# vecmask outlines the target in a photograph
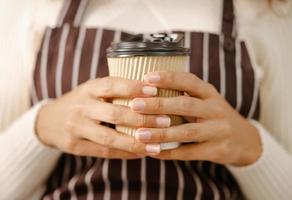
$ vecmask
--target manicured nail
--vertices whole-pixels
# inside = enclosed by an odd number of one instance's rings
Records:
[[[133,99],[135,100],[131,101],[130,105],[131,109],[139,111],[139,110],[143,110],[145,107],[145,102],[143,100],[137,99]]]
[[[156,118],[156,122],[159,127],[169,127],[171,125],[171,121],[170,117],[166,116],[161,116]]]
[[[151,137],[151,132],[149,130],[145,129],[138,129],[135,134],[136,139],[142,141],[148,141]]]
[[[154,96],[157,95],[157,88],[155,87],[149,86],[145,86],[142,88],[142,92],[146,95]]]
[[[160,145],[158,144],[147,144],[145,148],[146,151],[151,154],[159,154],[161,150]]]
[[[144,76],[144,80],[145,80],[150,83],[158,83],[160,80],[160,75],[158,74],[148,74]]]

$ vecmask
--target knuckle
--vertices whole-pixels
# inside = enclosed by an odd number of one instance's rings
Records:
[[[109,109],[107,113],[109,121],[115,124],[119,124],[121,121],[122,112],[117,108],[116,108],[112,107],[114,108]]]
[[[144,115],[138,115],[137,118],[138,123],[137,121],[138,128],[139,127],[146,127],[148,124],[148,117]]]
[[[217,92],[217,90],[213,84],[207,83],[206,82],[206,87],[208,91],[212,94],[216,94]]]
[[[95,85],[99,82],[101,78],[96,78],[94,79],[90,79],[81,84],[80,86],[91,87],[89,86]]]
[[[195,127],[191,126],[187,127],[186,127],[183,132],[183,137],[185,140],[185,142],[190,142],[188,141],[197,140],[195,141],[200,142],[198,137],[194,138],[195,135],[197,135],[197,131]]]
[[[159,130],[158,133],[158,138],[156,138],[160,141],[165,141],[167,138],[167,129],[163,128]]]
[[[215,116],[215,117],[219,118],[223,118],[224,116],[225,111],[223,107],[223,105],[222,107],[219,103],[215,103],[213,104],[212,105],[212,109]]]
[[[156,98],[153,103],[154,105],[153,104],[153,109],[158,110],[163,110],[164,107],[163,103],[163,99],[161,98]]]
[[[86,153],[84,146],[82,146],[77,143],[74,145],[74,143],[71,147],[72,153],[75,155],[79,155],[77,156],[81,155],[84,155],[85,151]]]
[[[71,111],[72,115],[75,116],[84,116],[85,114],[85,107],[83,105],[79,104],[72,106]]]
[[[145,86],[141,83],[136,81],[131,81],[133,82],[125,82],[124,89],[125,87],[125,91],[129,96],[133,96],[139,92],[142,91],[142,87]]]
[[[179,102],[181,102],[181,108],[184,113],[188,113],[192,110],[194,103],[192,99],[188,97],[182,96],[183,97],[178,97],[179,99],[178,103]]]
[[[227,134],[231,134],[232,130],[232,127],[230,123],[228,122],[230,121],[224,120],[222,122],[221,120],[220,127],[220,131],[221,129],[222,133]]]
[[[105,78],[101,78],[99,82],[99,92],[103,95],[107,95],[111,94],[111,93],[113,89],[114,85],[112,77],[103,77]]]
[[[216,88],[210,83],[208,82],[204,83],[206,84],[206,88],[210,91]]]
[[[108,134],[104,134],[101,139],[102,146],[103,145],[106,147],[108,147],[112,146],[113,142],[114,144],[114,138]]]
[[[173,159],[174,160],[178,160],[178,157],[176,151],[169,151],[169,157]]]
[[[163,75],[165,76],[165,80],[167,80],[169,82],[173,82],[175,79],[175,73],[173,72],[163,72],[164,74]]]
[[[86,94],[89,94],[89,89],[88,89],[91,84],[87,84],[87,82],[83,83],[77,87],[73,89],[75,89],[75,92],[76,90],[79,94],[83,95],[82,94],[88,95]]]
[[[185,73],[185,76],[189,76],[192,80],[193,78],[193,82],[195,82],[199,79],[198,76],[194,75],[196,74],[186,72],[182,72]]]
[[[109,158],[111,153],[109,152],[111,151],[107,148],[103,148],[100,152],[101,157],[105,158]]]
[[[216,154],[214,154],[215,156],[214,160],[215,158],[215,160],[220,162],[221,161],[227,158],[228,156],[229,149],[229,145],[228,142],[224,141],[220,143],[217,148]]]
[[[78,91],[82,94],[91,94],[91,89],[93,86],[94,88],[96,84],[99,80],[99,78],[95,79],[90,79],[83,83],[78,87],[77,86]]]
[[[80,117],[84,116],[84,108],[82,106],[76,105],[77,106],[73,106],[69,112],[65,120],[65,129],[67,132],[74,133],[76,128],[77,128],[78,121],[80,118]]]
[[[69,137],[66,138],[64,142],[64,144],[66,151],[70,152],[71,153],[76,153],[77,145],[77,140],[74,138],[69,136]]]
[[[135,152],[139,152],[139,146],[137,141],[133,136],[130,146],[130,152],[134,152],[135,154]]]
[[[73,133],[75,131],[76,127],[76,126],[73,120],[70,119],[70,116],[65,122],[64,128],[66,132],[71,133]]]
[[[223,156],[221,157],[226,157],[230,149],[230,147],[229,142],[225,141],[221,143],[221,153]]]

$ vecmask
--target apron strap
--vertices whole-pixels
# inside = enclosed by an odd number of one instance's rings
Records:
[[[234,20],[235,16],[234,13],[234,9],[233,0],[223,0],[223,5],[222,22],[222,32],[224,36],[229,38],[233,37],[234,29],[233,31],[234,25]]]
[[[83,17],[88,3],[88,0],[64,0],[63,8],[62,9],[59,15],[58,20],[57,26],[61,26],[65,24],[69,24],[73,26],[80,26]]]

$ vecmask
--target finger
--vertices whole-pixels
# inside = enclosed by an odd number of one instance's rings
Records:
[[[160,152],[160,148],[159,145],[155,145],[155,148],[150,148],[150,152],[146,151],[146,145],[136,140],[134,137],[117,132],[116,130],[108,127],[97,124],[93,121],[85,118],[81,118],[79,122],[71,127],[71,132],[73,132],[76,137],[83,139],[89,140],[93,142],[101,145],[108,148],[121,150],[136,154],[146,154],[151,153],[156,154]]]
[[[203,99],[205,99],[215,95],[218,94],[215,88],[210,84],[203,81],[193,74],[192,73],[180,72],[162,71],[160,72],[153,72],[146,75],[144,77],[145,82],[149,83],[150,85],[162,88],[172,89],[187,92],[190,96],[194,96],[199,97]]]
[[[184,144],[179,147],[175,149],[162,151],[159,155],[150,156],[157,159],[168,160],[185,160],[183,161],[192,160],[211,160],[213,159],[212,155],[214,154],[214,146],[209,143],[195,143],[191,144]]]
[[[103,158],[118,159],[134,159],[141,158],[141,156],[128,152],[115,149],[110,149],[95,143],[91,142],[87,140],[79,140],[75,146],[73,152],[76,155],[83,156],[87,156]]]
[[[96,101],[92,101],[85,105],[80,106],[81,112],[85,113],[86,116],[94,120],[101,121],[109,123],[131,127],[170,127],[170,117],[163,115],[146,115],[135,112],[133,112],[130,108],[126,106],[118,105],[106,102]]]
[[[226,137],[231,134],[230,128],[224,123],[220,121],[209,121],[202,123],[188,123],[167,128],[142,128],[137,130],[135,134],[136,139],[142,142],[147,143],[155,143],[176,142],[204,142],[212,140],[219,139]]]
[[[119,98],[117,97],[124,98],[144,97],[155,96],[157,93],[157,88],[152,86],[149,86],[142,82],[141,81],[125,79],[117,77],[105,77],[103,78],[102,78],[91,80],[87,82],[83,86],[89,94],[96,98],[97,97],[111,98],[112,97]]]
[[[212,109],[214,108],[202,100],[198,99],[194,97],[182,96],[177,97],[157,97],[141,98],[137,98],[132,101],[130,105],[131,109],[136,112],[144,114],[168,114],[186,116],[204,118],[212,118],[217,116],[217,111]]]

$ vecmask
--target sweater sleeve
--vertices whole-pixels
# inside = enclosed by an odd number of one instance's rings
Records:
[[[292,199],[292,192],[291,188],[292,184],[292,157],[271,135],[259,122],[253,120],[249,121],[258,129],[262,142],[263,152],[261,156],[254,164],[247,166],[243,167],[239,167],[229,166],[228,167],[232,174],[235,176],[247,198],[253,200],[263,200],[261,199],[270,200],[279,199],[284,200],[288,200]]]
[[[34,124],[39,108],[46,102],[42,102],[34,106],[34,107],[19,118],[10,126],[6,130],[0,134],[0,178],[0,199],[30,199],[31,195],[35,198],[39,199],[43,188],[44,190],[44,183],[50,173],[55,165],[61,153],[58,151],[45,146],[38,140],[34,130]]]

